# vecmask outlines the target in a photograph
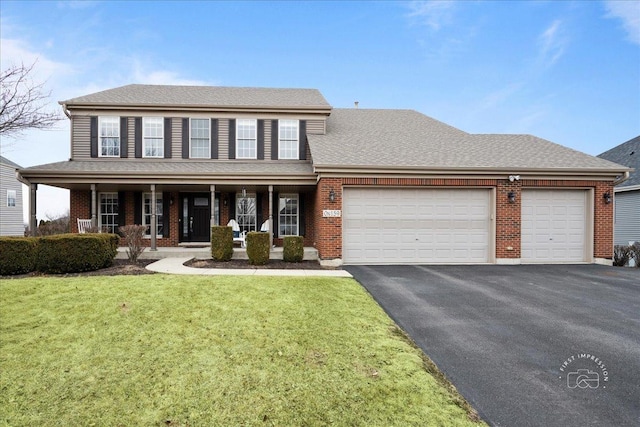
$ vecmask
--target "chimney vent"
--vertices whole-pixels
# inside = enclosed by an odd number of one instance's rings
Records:
[[[357,109],[359,104],[359,102],[358,101],[354,101],[355,108]]]

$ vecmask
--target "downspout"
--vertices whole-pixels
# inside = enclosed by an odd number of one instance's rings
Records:
[[[629,179],[630,173],[629,171],[625,171],[623,175],[618,179],[614,180],[613,185],[615,186]]]
[[[63,103],[61,105],[64,113],[70,121],[70,134],[69,138],[70,144],[70,149],[69,153],[70,155],[69,160],[72,160],[73,152],[73,131],[72,126],[71,115],[67,108],[67,104]]]

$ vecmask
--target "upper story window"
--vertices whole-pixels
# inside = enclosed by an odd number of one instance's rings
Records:
[[[17,196],[16,194],[16,190],[7,190],[7,207],[15,207],[16,205]]]
[[[237,119],[236,140],[236,158],[241,159],[257,159],[257,121],[254,119]]]
[[[210,158],[210,120],[206,119],[191,119],[190,124],[190,158]]]
[[[109,116],[99,116],[99,135],[100,139],[99,142],[100,146],[99,153],[100,157],[120,157],[120,122],[119,117]]]
[[[163,117],[143,117],[143,157],[164,157],[164,133]]]
[[[279,153],[279,159],[299,159],[299,120],[279,120],[279,131],[278,135],[279,139],[278,143]]]

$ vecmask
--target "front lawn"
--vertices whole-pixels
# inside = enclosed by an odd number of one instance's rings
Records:
[[[0,281],[0,425],[197,426],[226,425],[399,425],[473,425],[464,402],[428,373],[420,352],[410,345],[387,316],[354,280],[329,278],[211,277],[155,275],[137,276],[58,278],[30,278]]]

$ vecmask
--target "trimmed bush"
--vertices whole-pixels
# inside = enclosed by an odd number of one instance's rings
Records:
[[[233,255],[233,234],[232,227],[228,226],[211,226],[211,252],[212,258],[216,261],[230,261]]]
[[[303,237],[301,236],[286,236],[283,240],[283,260],[286,262],[302,262],[304,254]]]
[[[28,273],[35,270],[38,251],[38,239],[29,237],[0,237],[0,275],[12,275]]]
[[[113,234],[66,234],[42,237],[39,244],[37,265],[36,270],[47,273],[68,273],[97,270],[111,265],[116,254],[120,236]]]
[[[261,232],[249,232],[246,237],[247,255],[249,259],[249,263],[253,265],[263,265],[268,263],[270,251],[269,242],[269,234]]]

